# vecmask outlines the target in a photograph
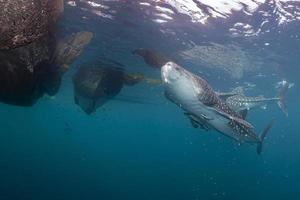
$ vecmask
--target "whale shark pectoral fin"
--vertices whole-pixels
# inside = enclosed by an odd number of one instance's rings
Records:
[[[207,121],[212,120],[213,120],[213,118],[205,115],[203,114],[201,114],[201,118]]]
[[[264,129],[260,135],[259,136],[259,141],[257,145],[257,154],[261,154],[262,150],[262,146],[265,138],[269,130],[272,126],[274,121],[274,119],[272,119],[269,123]]]
[[[234,117],[233,116],[232,120],[236,121],[241,124],[248,128],[254,128],[253,125],[246,121],[246,120]]]
[[[188,113],[184,113],[190,121],[193,128],[198,128],[200,126],[198,121],[193,117],[194,116]]]
[[[248,128],[253,128],[253,127],[250,123],[245,120],[241,118],[238,118],[224,112],[217,110],[216,111],[217,113],[230,120],[232,120],[238,123],[243,125]]]
[[[199,115],[201,116],[197,116],[193,114],[187,112],[183,113],[188,117],[196,121],[199,121],[199,119],[203,121],[206,121],[214,119],[213,118],[205,115],[203,114]]]
[[[199,124],[197,122],[190,118],[190,121],[193,128],[199,128]]]
[[[194,128],[200,128],[205,130],[209,130],[209,128],[206,123],[207,120],[202,117],[203,116],[199,117],[198,117],[192,114],[188,113],[184,113],[189,119],[191,123]]]

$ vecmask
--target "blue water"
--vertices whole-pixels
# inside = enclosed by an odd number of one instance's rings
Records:
[[[292,53],[286,66],[280,70],[281,74],[264,78],[257,78],[253,75],[244,77],[239,83],[249,82],[257,84],[255,91],[270,96],[276,94],[275,83],[285,78],[296,85],[289,90],[286,100],[290,114],[286,118],[276,105],[270,105],[266,110],[258,109],[250,113],[247,119],[256,127],[257,132],[261,131],[271,118],[275,118],[275,122],[265,141],[262,155],[256,155],[256,146],[248,144],[239,145],[234,141],[214,131],[208,132],[193,128],[181,110],[164,97],[162,85],[150,86],[145,82],[132,87],[124,87],[118,97],[143,99],[145,103],[132,103],[115,99],[108,102],[91,115],[87,115],[74,103],[72,82],[71,78],[80,65],[98,59],[107,58],[119,61],[130,71],[141,72],[150,77],[159,78],[159,71],[150,68],[140,59],[131,55],[132,50],[140,47],[155,48],[163,52],[171,53],[180,49],[179,44],[167,37],[160,34],[155,25],[145,23],[131,26],[92,17],[87,20],[80,19],[80,11],[77,12],[66,6],[65,14],[59,25],[61,35],[76,31],[85,30],[92,31],[95,36],[92,42],[80,57],[73,63],[68,72],[64,75],[61,87],[55,98],[43,97],[32,107],[26,108],[0,104],[1,115],[0,140],[0,200],[84,200],[116,200],[123,199],[130,200],[153,199],[160,200],[241,199],[245,200],[262,199],[300,199],[299,187],[300,169],[299,103],[299,57],[292,57],[295,52],[299,52],[299,48],[292,43],[290,49]],[[237,82],[225,76],[220,79],[210,76],[205,77],[213,87],[223,89],[236,86]],[[229,38],[221,38],[216,34],[212,41],[223,42]],[[197,73],[198,68],[187,63],[187,68]],[[172,27],[180,33],[184,26]],[[283,45],[283,52],[287,53],[288,45]],[[194,33],[195,29],[191,28],[189,32]],[[243,45],[249,45],[248,41]]]

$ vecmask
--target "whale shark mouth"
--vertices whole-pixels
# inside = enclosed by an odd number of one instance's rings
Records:
[[[163,83],[170,83],[170,73],[172,66],[171,66],[167,64],[165,64],[161,69],[161,74]]]
[[[168,61],[161,69],[161,75],[163,83],[169,84],[173,82],[178,80],[178,79],[184,75],[181,70],[175,63],[169,62]]]
[[[161,69],[161,74],[163,83],[167,84],[171,82],[170,81],[168,78],[169,72],[168,66],[164,67]]]

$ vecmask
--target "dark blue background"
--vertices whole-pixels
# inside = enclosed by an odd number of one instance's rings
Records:
[[[167,53],[174,53],[183,47],[172,38],[168,38],[158,32],[158,26],[144,19],[132,18],[141,14],[132,12],[128,19],[121,15],[113,21],[101,19],[89,14],[87,19],[81,19],[82,12],[77,8],[66,7],[65,14],[60,24],[60,32],[62,36],[75,31],[84,30],[92,31],[95,36],[91,44],[80,58],[71,66],[71,70],[65,75],[61,89],[54,99],[45,96],[33,108],[23,108],[0,104],[0,200],[20,200],[101,199],[105,200],[126,199],[130,200],[151,199],[167,200],[226,199],[230,200],[235,199],[251,200],[256,199],[300,199],[299,189],[300,169],[299,103],[299,64],[297,54],[299,47],[292,42],[285,44],[283,38],[270,34],[267,39],[277,47],[272,50],[282,53],[288,60],[274,78],[266,68],[261,70],[268,75],[264,78],[257,78],[253,75],[239,81],[241,84],[246,81],[257,84],[256,91],[271,96],[276,94],[274,84],[284,78],[296,84],[289,92],[287,99],[289,117],[285,117],[274,103],[265,111],[258,109],[250,113],[248,118],[259,133],[271,118],[275,117],[276,121],[265,141],[262,155],[256,155],[255,146],[247,144],[240,146],[233,141],[216,132],[207,132],[193,128],[180,109],[164,99],[162,86],[150,86],[145,83],[132,87],[125,87],[119,97],[142,99],[152,104],[135,104],[118,100],[113,100],[107,103],[94,114],[90,116],[85,115],[73,102],[73,91],[71,77],[80,65],[105,58],[113,59],[123,63],[129,71],[140,71],[153,78],[159,78],[159,72],[147,67],[140,59],[130,54],[133,49],[139,47],[152,47]],[[169,25],[180,34],[184,29],[190,34],[181,40],[196,40],[200,43],[205,41],[199,36],[206,30],[202,27],[191,27],[175,24]],[[235,81],[224,76],[222,80],[205,76],[216,89],[227,89],[236,85]],[[212,34],[210,41],[228,42],[229,38],[223,37],[219,30],[210,30]],[[289,28],[284,34],[298,34],[298,29]],[[241,39],[241,45],[253,48],[251,42]],[[263,44],[266,40],[265,36],[255,39]],[[197,71],[197,66],[189,66],[192,70]]]

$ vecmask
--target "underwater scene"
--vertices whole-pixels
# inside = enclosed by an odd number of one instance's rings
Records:
[[[187,200],[207,200],[300,199],[300,121],[298,116],[300,92],[300,0],[67,0],[0,0],[0,200]]]

